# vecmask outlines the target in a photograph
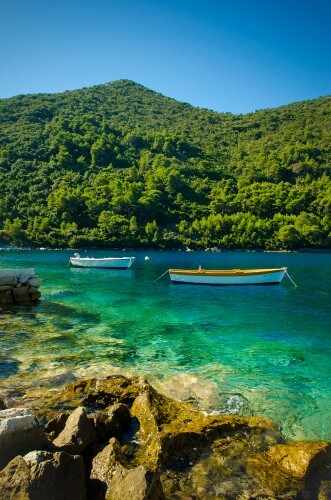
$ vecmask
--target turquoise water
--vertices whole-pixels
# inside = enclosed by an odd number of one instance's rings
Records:
[[[329,308],[331,292],[330,268],[331,254],[227,252],[168,252],[148,251],[110,252],[115,256],[134,255],[138,258],[131,270],[82,269],[67,267],[70,251],[0,251],[0,268],[33,267],[44,280],[42,288],[43,301],[37,306],[3,310],[0,316],[0,387],[21,390],[26,386],[56,385],[73,378],[92,375],[103,376],[113,373],[142,374],[164,393],[182,399],[191,399],[207,410],[269,416],[278,422],[287,439],[331,439],[330,398],[330,321]],[[171,284],[168,275],[153,283],[167,268],[197,268],[200,264],[207,268],[243,268],[288,266],[289,272],[297,285],[295,289],[286,277],[280,286],[217,287]],[[106,252],[94,251],[93,256],[106,256]]]

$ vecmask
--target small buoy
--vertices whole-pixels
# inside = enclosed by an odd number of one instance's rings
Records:
[[[149,261],[150,260],[148,256],[145,256],[144,260],[147,261]]]

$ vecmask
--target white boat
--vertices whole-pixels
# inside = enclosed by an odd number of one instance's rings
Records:
[[[125,269],[129,269],[133,264],[135,260],[135,257],[118,257],[120,258],[112,257],[99,258],[89,257],[80,257],[79,253],[74,253],[74,257],[70,257],[70,263],[74,266],[78,267],[91,268],[108,268]]]
[[[287,267],[267,269],[244,269],[222,270],[207,270],[199,268],[198,270],[168,269],[171,281],[175,283],[203,284],[212,285],[242,285],[279,284],[287,271]]]

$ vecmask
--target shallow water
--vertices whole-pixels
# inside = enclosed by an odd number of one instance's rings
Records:
[[[146,251],[108,252],[113,256],[135,255],[138,259],[130,270],[77,269],[66,266],[72,251],[0,251],[0,268],[33,267],[44,282],[41,289],[43,300],[36,306],[2,310],[0,317],[0,387],[21,393],[27,387],[57,385],[78,377],[94,375],[101,377],[111,373],[143,374],[160,390],[173,397],[193,400],[209,411],[228,412],[269,416],[278,422],[287,439],[331,439],[330,398],[330,322],[329,309],[331,290],[330,270],[331,254],[227,252],[170,252]],[[171,284],[168,275],[153,283],[168,268],[196,268],[201,264],[204,268],[286,267],[299,288],[294,288],[286,276],[280,286],[217,287]],[[106,256],[107,252],[95,251],[93,256]]]

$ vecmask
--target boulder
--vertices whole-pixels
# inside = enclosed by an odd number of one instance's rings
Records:
[[[331,481],[331,447],[330,443],[324,442],[294,442],[287,444],[279,444],[271,447],[268,451],[251,455],[248,459],[247,464],[248,473],[258,479],[262,486],[267,486],[272,489],[276,496],[284,494],[291,491],[300,491],[299,495],[309,494],[307,498],[317,498],[318,494],[318,490],[322,481],[324,481],[324,487],[327,481]]]
[[[1,472],[0,477],[0,484],[1,500],[31,500],[30,491],[30,479],[31,481],[30,469],[23,457],[19,455],[14,458]]]
[[[73,454],[81,454],[89,445],[97,440],[95,430],[82,407],[78,407],[68,418],[62,432],[54,440],[50,449],[54,450],[55,449],[61,450]]]
[[[23,457],[19,456],[13,459],[1,473],[0,482],[1,500],[11,499],[48,500],[85,500],[86,496],[85,469],[82,457],[78,456],[72,456],[62,452],[52,453],[41,451],[33,451]]]
[[[33,287],[38,288],[41,286],[42,282],[42,280],[40,278],[36,277],[29,277],[27,280],[28,284]]]
[[[16,408],[14,409],[6,409],[0,411],[0,470],[8,464],[8,462],[18,455],[22,455],[32,450],[40,450],[45,448],[48,443],[48,441],[43,429],[32,411],[30,410]]]
[[[109,490],[106,495],[106,500],[163,500],[165,497],[163,493],[159,473],[148,470],[145,466],[139,466],[133,469],[126,469],[117,463],[109,486]]]
[[[111,438],[106,446],[93,457],[90,475],[90,479],[88,483],[88,490],[89,498],[98,499],[104,499],[109,489],[109,485],[111,480],[117,463],[122,463],[124,460],[119,443],[115,438]]]

